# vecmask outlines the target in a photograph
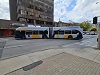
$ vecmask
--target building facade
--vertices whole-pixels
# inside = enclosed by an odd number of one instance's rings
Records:
[[[23,26],[27,26],[28,24],[24,22],[15,21],[9,20],[0,19],[0,37],[9,36],[13,36],[16,28],[19,27]]]
[[[51,25],[52,26],[53,25],[54,17],[54,0],[9,0],[10,10],[10,16],[11,20],[16,21],[25,22],[30,23],[36,25],[46,25],[44,26],[48,25],[50,26]]]
[[[74,26],[79,26],[80,23],[67,23],[60,21],[58,22],[54,22],[55,27],[61,27]]]

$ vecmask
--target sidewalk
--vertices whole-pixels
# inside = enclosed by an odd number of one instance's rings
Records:
[[[100,75],[100,51],[98,50],[96,50],[92,48],[86,48],[79,50],[81,49],[75,48],[69,48],[65,47],[67,48],[53,49],[52,49],[44,51],[37,52],[21,56],[8,59],[0,61],[0,75],[5,75],[3,74],[10,75],[67,75],[65,74],[70,75],[87,75],[87,74],[90,75]],[[35,66],[34,64],[35,62]],[[84,74],[85,72],[86,74]],[[39,61],[41,62],[38,62]],[[91,74],[88,74],[89,73]]]
[[[76,56],[66,53],[61,53],[57,55],[51,57],[38,62],[36,63],[40,63],[39,64],[35,66],[35,63],[32,64],[24,67],[16,71],[6,74],[7,75],[100,75],[100,64],[97,63],[87,59]]]

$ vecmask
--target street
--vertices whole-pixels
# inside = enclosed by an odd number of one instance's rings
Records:
[[[96,42],[96,40],[97,36],[95,35],[84,35],[84,38],[81,40],[74,40],[60,39],[30,39],[20,40],[16,40],[13,38],[6,38],[1,41],[0,42],[0,59],[4,59],[13,57],[22,55],[31,53],[45,50],[57,48],[66,47],[73,47],[77,48],[92,47],[96,47],[97,40]]]
[[[1,75],[37,75],[51,75],[55,74],[60,75],[64,75],[68,74],[73,75],[100,75],[100,51],[95,49],[97,48],[97,35],[84,35],[84,38],[80,40],[76,40],[60,39],[31,39],[19,40],[15,40],[15,39],[11,37],[12,38],[0,38],[0,47],[1,51],[0,68],[1,66],[0,71]]]

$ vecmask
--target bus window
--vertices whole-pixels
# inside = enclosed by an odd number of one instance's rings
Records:
[[[71,34],[71,30],[65,30],[65,34]]]
[[[63,35],[64,33],[64,31],[58,31],[60,32],[58,33]]]
[[[58,31],[54,31],[54,34],[58,34]]]
[[[21,31],[21,34],[24,35],[25,35],[25,31]]]
[[[21,38],[21,32],[20,31],[16,31],[15,34],[15,38]]]
[[[45,29],[44,34],[48,34],[48,31],[46,30]]]
[[[25,35],[32,35],[32,32],[30,31],[25,33],[27,34]]]
[[[20,31],[16,31],[15,34],[20,34]]]
[[[39,34],[43,34],[43,31],[39,31]]]
[[[72,30],[72,34],[77,34],[79,32],[76,30]]]
[[[33,34],[38,34],[38,31],[33,31]]]

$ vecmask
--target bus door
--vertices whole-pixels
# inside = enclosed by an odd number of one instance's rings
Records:
[[[59,36],[61,37],[58,38],[64,38],[64,30],[60,30],[59,32]]]
[[[53,34],[53,38],[64,38],[64,31],[62,30],[54,30]]]
[[[32,31],[26,31],[26,38],[32,38]]]
[[[52,36],[52,38],[59,38],[59,31],[58,30],[54,30]]]
[[[53,32],[53,27],[50,27],[49,30],[49,38],[52,38]]]
[[[72,36],[71,31],[72,30],[65,30],[64,38],[69,38],[69,36]]]
[[[21,38],[23,39],[27,38],[25,36],[25,31],[21,31]]]
[[[73,38],[77,38],[77,37],[79,34],[80,33],[76,30],[72,30],[72,32]]]
[[[38,33],[41,39],[42,37],[43,39],[43,30],[39,30]]]
[[[16,31],[15,34],[15,38],[20,38],[21,40],[21,32],[20,31]]]
[[[44,39],[48,38],[48,31],[46,30],[44,31],[43,32],[43,38],[46,38]]]

